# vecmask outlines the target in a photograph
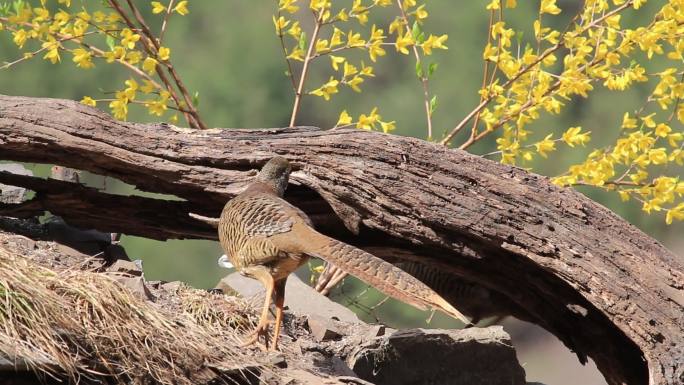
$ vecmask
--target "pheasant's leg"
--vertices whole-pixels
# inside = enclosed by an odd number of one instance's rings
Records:
[[[277,350],[277,345],[282,323],[283,313],[283,309],[285,294],[285,290],[286,278],[276,282],[274,290],[274,300],[276,308],[275,320],[273,342],[269,350]]]
[[[259,322],[253,332],[250,333],[250,337],[240,345],[243,346],[247,346],[255,343],[258,341],[259,337],[263,335],[268,343],[268,328],[269,322],[268,317],[272,294],[274,289],[274,281],[268,269],[262,266],[255,266],[244,270],[246,274],[260,281],[264,285],[266,290],[264,302]],[[265,346],[259,346],[262,348]]]

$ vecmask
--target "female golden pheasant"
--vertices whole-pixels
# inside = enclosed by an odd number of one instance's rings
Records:
[[[429,307],[439,309],[467,323],[467,319],[434,291],[415,278],[389,263],[359,249],[321,234],[314,230],[306,214],[283,199],[291,169],[288,161],[281,157],[274,157],[266,164],[246,190],[227,203],[222,212],[219,223],[219,236],[222,247],[235,267],[241,274],[258,280],[266,287],[266,295],[259,322],[251,337],[244,344],[256,343],[263,334],[268,348],[268,314],[272,296],[276,306],[274,334],[271,349],[276,349],[282,320],[285,284],[287,277],[311,257],[319,257],[356,276],[386,294],[422,309]]]

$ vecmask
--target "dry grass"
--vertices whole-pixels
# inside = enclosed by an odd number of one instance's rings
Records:
[[[245,305],[238,300],[231,302],[228,298],[181,287],[174,296],[178,309],[166,309],[138,298],[105,274],[69,269],[58,272],[38,265],[25,258],[0,247],[0,355],[12,359],[20,359],[39,372],[58,377],[66,377],[75,382],[108,378],[118,382],[181,384],[202,383],[217,376],[211,367],[237,367],[254,359],[245,352],[237,348],[239,331],[252,327]]]

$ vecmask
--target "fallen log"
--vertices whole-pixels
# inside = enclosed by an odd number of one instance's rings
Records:
[[[309,214],[321,231],[364,248],[370,248],[380,257],[418,262],[429,265],[504,296],[535,322],[556,335],[583,360],[589,355],[610,384],[681,384],[684,380],[684,262],[665,247],[605,208],[573,190],[552,185],[547,178],[462,152],[416,139],[350,129],[324,131],[306,127],[256,130],[236,129],[189,130],[162,124],[140,124],[114,121],[108,115],[72,101],[0,96],[0,159],[57,164],[114,177],[147,191],[170,194],[186,201],[177,211],[174,232],[165,234],[150,227],[163,228],[174,220],[142,209],[128,230],[109,222],[114,213],[82,217],[83,205],[96,204],[86,196],[83,201],[65,199],[49,208],[70,223],[80,217],[81,225],[107,232],[121,232],[143,236],[187,238],[209,237],[197,232],[198,221],[185,218],[189,212],[216,217],[225,201],[235,195],[261,164],[276,154],[287,157],[294,166],[293,185],[286,198]],[[119,208],[133,204],[132,197],[120,197]]]

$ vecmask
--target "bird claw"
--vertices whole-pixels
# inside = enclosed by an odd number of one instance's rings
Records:
[[[275,341],[269,348],[268,344],[269,340],[269,325],[275,322],[272,320],[268,320],[264,322],[259,324],[258,324],[254,330],[247,334],[247,338],[239,347],[246,347],[252,345],[256,345],[260,350],[265,351],[275,351],[277,348],[277,344]],[[258,339],[262,336],[264,336],[265,343],[261,343]]]

